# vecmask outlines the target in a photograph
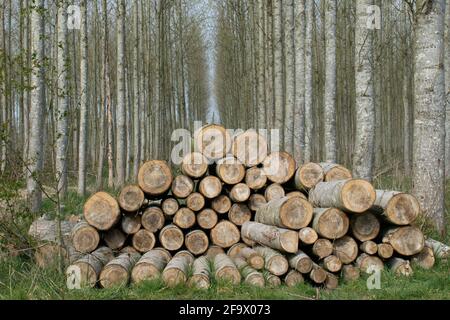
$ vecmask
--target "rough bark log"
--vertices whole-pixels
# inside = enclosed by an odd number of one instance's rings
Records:
[[[197,222],[199,226],[203,229],[207,229],[207,230],[211,229],[217,224],[218,220],[218,216],[214,210],[207,208],[208,209],[204,209],[197,214]]]
[[[352,175],[350,171],[346,168],[340,165],[333,163],[319,163],[323,171],[324,175],[324,181],[327,182],[342,180],[352,179]]]
[[[228,255],[220,253],[214,257],[214,264],[215,276],[216,280],[230,282],[235,285],[239,284],[241,281],[241,276],[239,271],[234,263]]]
[[[132,254],[124,253],[113,259],[107,263],[101,272],[99,278],[100,285],[104,288],[108,288],[120,286],[125,286],[129,283],[130,275],[131,271],[135,264],[140,258],[140,254]]]
[[[294,180],[294,184],[297,190],[304,190],[306,191],[314,187],[318,183],[324,180],[324,174],[323,170],[321,166],[315,163],[309,162],[299,167],[295,173]]]
[[[173,223],[182,229],[188,229],[192,227],[195,223],[196,221],[196,217],[194,212],[188,208],[184,207],[183,207],[178,210],[173,219]]]
[[[361,214],[351,216],[351,221],[350,221],[352,233],[354,237],[360,241],[366,241],[375,239],[379,233],[380,229],[380,222],[374,214],[370,212],[366,212]]]
[[[257,211],[255,217],[255,221],[269,225],[277,226],[282,228],[297,229],[297,230],[302,228],[308,226],[312,219],[313,215],[313,208],[309,202],[299,197],[288,198],[288,196],[268,203]]]
[[[313,263],[312,259],[306,254],[302,251],[300,250],[294,255],[290,255],[289,258],[289,263],[290,267],[300,272],[301,273],[305,274],[309,273],[312,269]]]
[[[299,230],[299,239],[302,244],[310,245],[315,243],[316,242],[318,238],[318,234],[317,233],[314,229],[309,227],[306,227]]]
[[[346,214],[340,210],[335,208],[314,208],[314,217],[312,222],[312,226],[315,231],[322,237],[329,239],[335,239],[343,237],[347,233],[349,226],[349,220]]]
[[[263,188],[266,185],[267,181],[267,177],[264,173],[264,169],[257,167],[253,167],[246,170],[245,182],[249,187],[250,189],[255,190],[259,190]]]
[[[208,259],[206,256],[202,256],[195,259],[192,266],[192,276],[189,278],[188,283],[189,286],[199,289],[208,289],[210,286],[210,268]]]
[[[105,192],[97,192],[89,198],[86,202],[84,206],[84,217],[89,224],[99,230],[108,230],[114,226],[118,222],[120,218],[120,210],[119,205],[115,198]]]
[[[317,264],[313,263],[313,265],[312,269],[309,274],[309,278],[315,283],[317,284],[321,284],[325,282],[327,277],[327,272]]]
[[[434,266],[435,262],[435,258],[433,250],[429,247],[425,246],[422,250],[422,251],[415,255],[411,257],[411,262],[412,262],[420,267],[424,269],[430,269]]]
[[[284,274],[288,271],[289,267],[289,263],[285,256],[279,252],[271,248],[263,246],[257,246],[253,249],[262,256],[264,257],[265,263],[265,268],[270,272],[275,275],[280,276]]]
[[[266,139],[255,131],[250,129],[240,134],[235,137],[232,146],[232,154],[243,163],[246,167],[250,167],[255,166],[261,163],[266,158],[268,151],[268,147]]]
[[[171,187],[173,178],[171,170],[166,161],[158,160],[152,160],[145,163],[140,167],[138,175],[138,183],[141,188],[144,192],[150,196],[158,196],[163,194],[167,192]]]
[[[164,214],[168,216],[172,216],[175,215],[179,208],[179,204],[176,198],[168,198],[163,201],[162,200],[161,208]]]
[[[248,186],[246,184],[242,183],[237,183],[239,184],[234,185],[230,191],[229,193],[230,199],[234,202],[243,202],[247,201],[250,196],[250,190]]]
[[[173,180],[171,190],[173,195],[178,198],[181,199],[187,198],[193,191],[194,189],[194,183],[192,179],[187,176],[183,175],[177,175]]]
[[[171,224],[166,226],[160,231],[159,236],[159,240],[162,246],[166,249],[170,251],[175,251],[181,248],[184,242],[184,235],[181,229],[176,226],[177,225]]]
[[[369,240],[360,244],[359,249],[363,252],[369,255],[374,255],[377,253],[378,249],[378,247],[376,243],[370,240]]]
[[[336,240],[335,241],[333,245],[333,254],[337,256],[341,261],[344,264],[348,264],[352,262],[357,258],[358,252],[358,246],[354,239],[348,236],[345,236],[341,238]]]
[[[192,152],[194,153],[189,153],[184,157],[182,161],[181,168],[183,174],[192,178],[196,179],[200,178],[205,175],[208,169],[208,159],[200,153],[196,152]]]
[[[271,287],[277,287],[281,285],[282,284],[281,279],[277,276],[265,270],[264,269],[263,273],[265,280],[266,284]]]
[[[429,238],[425,240],[425,245],[433,249],[433,251],[436,257],[444,259],[448,258],[450,255],[450,246],[430,238]]]
[[[244,238],[250,239],[257,243],[279,250],[290,253],[296,253],[298,250],[298,233],[294,231],[275,227],[256,222],[248,221],[242,225],[241,232],[244,242]]]
[[[201,230],[194,230],[185,235],[185,245],[188,250],[194,255],[199,255],[204,253],[208,249],[209,243],[208,236]]]
[[[134,234],[140,230],[141,228],[141,216],[137,214],[126,214],[122,217],[121,222],[121,228],[124,233],[129,234]]]
[[[222,190],[222,184],[219,178],[218,178],[214,176],[207,176],[200,181],[199,186],[199,192],[206,197],[206,198],[211,199],[218,197]]]
[[[229,248],[234,244],[239,242],[240,238],[240,234],[239,230],[235,225],[229,221],[223,220],[216,224],[216,225],[211,231],[210,235],[212,243],[219,246],[223,248]]]
[[[205,205],[205,199],[203,195],[199,193],[195,192],[189,195],[186,200],[186,206],[193,211],[197,212],[203,209]]]
[[[409,261],[401,258],[395,257],[393,257],[386,262],[387,267],[393,272],[397,275],[402,275],[408,277],[413,275],[413,270],[411,266]]]
[[[247,205],[242,203],[234,203],[228,213],[228,219],[233,223],[238,226],[242,226],[245,222],[250,221],[252,216],[251,212]]]
[[[295,172],[296,168],[296,163],[292,156],[286,152],[273,152],[264,159],[263,164],[264,173],[267,175],[268,180],[272,181],[272,182],[281,184],[285,183],[290,180],[293,176]]]
[[[95,228],[91,226],[85,221],[81,221],[74,226],[71,232],[71,240],[73,246],[76,251],[83,253],[89,253],[95,250],[98,246],[100,239],[99,233]]]
[[[178,252],[168,263],[164,269],[162,275],[162,279],[166,286],[170,287],[174,287],[180,284],[186,283],[188,275],[189,268],[194,260],[193,256],[190,252],[182,250]]]
[[[165,221],[165,217],[163,211],[158,207],[153,206],[146,209],[143,213],[141,219],[141,223],[144,228],[149,231],[153,233],[154,233],[161,229],[164,225]]]
[[[126,239],[126,235],[119,229],[114,228],[110,230],[105,233],[103,238],[108,247],[114,250],[116,250],[120,249],[124,246]]]
[[[240,272],[243,279],[243,282],[249,285],[259,287],[264,287],[265,283],[265,280],[263,275],[259,272],[250,266],[248,264],[246,260],[242,257],[236,256],[238,257],[233,258],[233,261]]]
[[[309,200],[314,206],[323,208],[334,207],[346,211],[357,213],[362,213],[372,207],[376,197],[375,191],[371,184],[365,180],[357,179],[346,180],[329,182],[319,182],[314,188],[310,190],[309,196]]]
[[[143,281],[150,280],[155,280],[160,277],[162,272],[172,257],[170,253],[166,250],[162,248],[154,248],[143,255],[134,267],[131,273],[131,279],[133,283],[139,283]]]
[[[106,264],[114,258],[113,252],[110,248],[106,247],[100,247],[89,254],[84,255],[83,257],[79,259],[69,266],[66,270],[66,284],[68,289],[79,289],[87,287],[94,287],[97,283],[101,271]]]
[[[304,282],[304,278],[303,278],[302,274],[295,270],[291,269],[285,276],[284,279],[284,283],[289,287],[293,287]]]
[[[252,194],[249,198],[248,205],[251,211],[256,211],[267,203],[267,202],[264,196],[260,194]]]
[[[393,227],[383,230],[383,234],[382,243],[389,243],[393,247],[395,251],[402,255],[406,256],[410,256],[419,253],[423,249],[425,240],[422,232],[416,227],[410,226],[404,227]]]
[[[138,211],[141,207],[143,203],[145,198],[144,193],[138,185],[130,185],[123,187],[119,195],[118,200],[119,205],[121,209],[127,212],[134,212]]]
[[[333,274],[329,272],[327,272],[327,276],[324,285],[326,289],[332,290],[337,288],[339,284],[339,280],[338,277]]]
[[[216,197],[211,201],[211,208],[215,211],[220,214],[224,214],[228,212],[230,209],[232,204],[230,199],[228,196],[224,195],[220,195]]]
[[[218,160],[216,166],[216,175],[226,184],[230,185],[234,185],[241,182],[244,178],[246,173],[244,165],[240,161],[233,157],[229,157]]]
[[[388,221],[393,224],[400,225],[408,225],[414,222],[420,214],[420,207],[419,203],[415,197],[409,194],[396,191],[376,190],[376,199],[371,211],[376,212],[384,217]]]

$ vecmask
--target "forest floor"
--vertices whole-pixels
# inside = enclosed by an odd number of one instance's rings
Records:
[[[196,290],[182,286],[171,289],[165,288],[160,281],[143,283],[125,288],[109,289],[86,289],[69,291],[66,287],[64,274],[54,269],[40,270],[27,255],[18,255],[14,257],[2,255],[0,250],[0,299],[145,299],[260,299],[293,299],[297,300],[332,299],[450,299],[450,261],[438,261],[432,270],[424,270],[414,267],[414,275],[408,278],[396,276],[386,270],[381,274],[380,289],[368,290],[367,285],[367,276],[362,276],[358,281],[351,283],[340,283],[339,287],[332,291],[314,288],[310,284],[306,283],[290,288],[283,286],[276,288],[256,288],[245,285],[235,286],[214,283],[209,290]],[[404,190],[409,190],[410,182],[406,179],[393,179],[386,176],[376,179],[375,184],[377,188]],[[74,214],[81,213],[85,198],[78,197],[75,193],[70,192],[64,208],[65,214]],[[30,222],[29,218],[23,217],[19,214],[10,228],[11,232],[11,238],[18,242],[22,237],[21,232],[25,232]],[[420,224],[427,235],[448,243],[450,239],[450,222],[447,228],[447,234],[443,237],[439,237],[427,227]],[[447,221],[450,221],[450,181],[447,181],[446,196],[446,209]],[[51,216],[55,211],[55,204],[48,200],[44,202],[43,212]],[[0,242],[5,236],[5,229],[0,229]],[[19,243],[14,248],[22,248]]]

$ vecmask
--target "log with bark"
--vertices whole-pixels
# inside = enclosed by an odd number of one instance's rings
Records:
[[[178,285],[186,282],[188,278],[188,272],[190,267],[194,260],[193,255],[188,251],[183,250],[176,253],[173,257],[168,263],[164,269],[162,275],[162,279],[166,286],[170,287],[174,287]]]
[[[294,231],[271,226],[256,222],[248,221],[243,224],[241,228],[241,232],[243,240],[249,239],[255,242],[269,247],[275,249],[290,253],[296,253],[298,250],[298,233]]]
[[[239,271],[234,263],[228,255],[222,253],[218,253],[214,258],[215,280],[229,282],[235,285],[239,284],[241,281],[241,275]]]
[[[406,256],[411,256],[418,253],[423,249],[425,242],[423,233],[416,227],[410,226],[403,227],[394,227],[386,228],[383,232],[382,243],[389,243],[397,253]]]
[[[433,251],[435,256],[439,258],[444,259],[448,258],[450,255],[450,246],[447,245],[443,243],[430,238],[425,239],[425,245],[428,247],[432,248]]]
[[[176,198],[173,198],[171,197],[164,200],[163,200],[161,204],[161,208],[164,214],[168,216],[172,216],[175,215],[179,208],[179,203]]]
[[[73,228],[71,232],[71,236],[72,244],[75,250],[82,253],[89,253],[93,251],[97,248],[100,241],[100,236],[97,230],[84,221],[80,221],[80,222],[76,224]]]
[[[200,178],[205,175],[208,169],[208,159],[202,154],[198,152],[193,152],[185,155],[183,158],[181,166],[181,170],[183,174],[192,178],[196,179]]]
[[[296,162],[290,154],[286,152],[272,152],[264,159],[263,164],[264,173],[271,182],[282,184],[288,182],[294,175],[296,168]]]
[[[334,181],[351,179],[352,175],[350,171],[346,168],[345,167],[338,164],[325,162],[321,162],[323,163],[319,163],[323,171],[324,175],[324,181],[326,182],[330,182]]]
[[[315,256],[320,260],[332,254],[333,252],[333,244],[330,240],[322,238],[319,238],[313,245],[311,249],[312,252],[314,256]]]
[[[108,288],[120,286],[126,286],[130,280],[130,276],[132,269],[136,263],[140,258],[140,254],[134,254],[124,253],[108,262],[102,270],[99,276],[99,281],[100,285],[104,288]]]
[[[244,165],[240,161],[233,157],[229,157],[218,160],[215,169],[217,177],[221,180],[226,184],[230,185],[234,185],[241,182],[244,179],[246,172]]]
[[[117,228],[113,228],[105,233],[103,239],[107,246],[112,249],[115,250],[121,249],[124,245],[127,237],[121,230]]]
[[[304,282],[304,278],[303,278],[302,274],[297,271],[293,269],[292,269],[285,275],[284,279],[284,283],[289,287],[293,287],[298,285]]]
[[[295,173],[294,180],[295,187],[299,190],[303,190],[307,191],[314,187],[316,184],[324,180],[324,173],[322,167],[318,164],[311,162],[303,165],[299,167]]]
[[[335,273],[340,271],[342,267],[342,263],[338,257],[333,255],[328,255],[330,256],[325,257],[321,263],[320,265],[326,270],[330,272]]]
[[[141,229],[141,216],[137,214],[126,214],[122,217],[121,224],[121,228],[124,233],[129,234],[134,234],[137,232]]]
[[[186,207],[181,207],[177,212],[173,218],[173,223],[182,229],[188,229],[195,225],[196,219],[195,213],[190,209]]]
[[[306,254],[302,251],[300,249],[296,254],[292,255],[289,256],[289,263],[290,267],[300,272],[301,273],[305,274],[309,273],[312,269],[313,263],[312,259]]]
[[[160,208],[155,206],[151,206],[146,209],[145,210],[142,215],[141,220],[142,227],[143,227],[150,232],[155,233],[161,229],[163,228],[165,221],[165,217],[163,212]]]
[[[231,150],[233,155],[243,163],[246,167],[250,167],[255,166],[261,163],[266,157],[268,153],[268,145],[265,137],[260,134],[254,130],[250,129],[234,137]]]
[[[409,194],[396,191],[376,190],[376,199],[372,208],[373,211],[383,216],[389,222],[396,225],[408,225],[414,222],[420,214],[420,207],[419,203],[415,197]]]
[[[378,246],[377,245],[374,241],[369,240],[360,244],[359,249],[363,252],[369,255],[374,255],[376,254],[378,250]]]
[[[250,266],[247,262],[243,257],[238,256],[234,258],[233,257],[233,261],[240,272],[243,279],[243,282],[252,286],[260,287],[264,287],[265,283],[265,280],[263,275],[259,272]]]
[[[380,271],[384,269],[384,264],[383,262],[380,258],[376,256],[372,256],[365,253],[363,253],[357,257],[356,261],[356,265],[360,270],[362,272],[371,274],[376,270]]]
[[[268,185],[265,190],[264,195],[266,202],[271,202],[269,201],[280,199],[284,197],[285,197],[285,191],[283,187],[279,184],[277,183],[273,183],[269,185]]]
[[[193,261],[192,268],[192,274],[188,281],[188,285],[195,288],[200,289],[209,289],[211,281],[210,280],[210,274],[211,272],[209,262],[207,256],[200,256]]]
[[[162,229],[159,234],[159,240],[162,246],[166,249],[170,251],[175,251],[179,249],[183,246],[184,242],[184,235],[181,229],[177,227],[177,226],[173,224],[169,224]]]
[[[266,185],[267,181],[267,177],[265,174],[263,169],[258,167],[253,167],[246,170],[245,181],[249,188],[253,190],[259,190],[263,188]]]
[[[319,236],[329,239],[335,239],[343,237],[347,232],[349,228],[349,220],[346,214],[340,210],[335,208],[314,208],[314,215],[312,225],[313,229],[317,232]]]
[[[375,190],[369,182],[361,179],[351,179],[347,180],[343,180],[328,182],[319,182],[309,193],[309,200],[313,206],[323,208],[334,207],[346,211],[354,213],[362,213],[371,208],[374,203],[376,196]]]
[[[357,258],[358,252],[358,246],[355,240],[349,236],[345,236],[341,238],[334,241],[333,246],[333,254],[337,256],[341,261],[344,264],[348,264],[352,262]]]
[[[432,248],[425,246],[422,250],[422,251],[415,255],[411,257],[411,262],[416,265],[424,269],[430,269],[434,266],[435,262],[435,256],[433,251]]]
[[[257,193],[250,195],[248,202],[248,206],[252,211],[256,211],[260,208],[264,206],[267,202],[264,196],[260,194],[255,194]]]
[[[135,265],[131,273],[131,279],[133,283],[139,283],[146,280],[155,280],[160,277],[162,272],[172,257],[170,253],[166,249],[160,248],[154,248],[143,255]]]
[[[281,278],[265,270],[263,272],[264,279],[265,277],[265,282],[268,286],[273,287],[277,287],[281,285],[282,283]]]
[[[275,275],[280,276],[284,274],[288,271],[289,267],[289,263],[286,257],[278,251],[268,247],[262,246],[255,246],[255,251],[264,257],[265,263],[265,268],[270,272]]]
[[[226,220],[223,220],[218,223],[211,229],[210,236],[212,243],[219,246],[223,248],[228,248],[235,244],[239,242],[240,238],[240,234],[239,230],[236,225],[231,222]]]

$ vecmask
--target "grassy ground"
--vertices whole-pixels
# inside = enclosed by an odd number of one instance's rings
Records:
[[[409,278],[395,276],[388,271],[384,271],[381,275],[380,289],[369,290],[366,283],[367,275],[353,283],[341,283],[338,289],[331,291],[315,288],[308,284],[304,284],[291,288],[284,287],[259,289],[243,285],[233,287],[223,283],[214,283],[210,289],[205,291],[199,291],[181,286],[173,289],[167,289],[159,282],[148,282],[138,285],[133,285],[127,288],[107,289],[89,289],[74,291],[70,291],[66,289],[64,276],[55,269],[42,270],[36,267],[31,259],[25,255],[0,259],[0,299],[151,299],[450,299],[450,261],[438,261],[432,270],[423,270],[414,267],[414,275]],[[376,180],[376,186],[380,188],[390,188],[402,190],[409,190],[410,182],[406,179],[394,179],[387,177],[383,177]],[[81,213],[84,199],[70,193],[64,208],[65,214]],[[431,231],[426,225],[419,222],[427,234],[448,243],[450,239],[449,232],[443,237],[439,237]],[[42,211],[49,215],[54,214],[55,208],[53,203],[46,201]],[[449,219],[450,197],[450,181],[447,185],[446,203],[447,215]],[[19,221],[25,224],[30,219],[24,218]],[[20,238],[17,234],[15,239]]]

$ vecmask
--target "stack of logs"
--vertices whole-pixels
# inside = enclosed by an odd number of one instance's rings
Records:
[[[295,285],[304,282],[335,289],[339,279],[350,281],[357,279],[361,273],[388,268],[397,274],[412,275],[412,266],[432,268],[436,256],[447,257],[449,252],[448,246],[431,239],[425,240],[423,233],[413,223],[420,214],[419,204],[412,195],[395,191],[375,190],[369,182],[353,177],[350,171],[341,165],[330,163],[306,163],[298,167],[292,156],[285,152],[268,152],[266,140],[255,131],[250,130],[231,137],[223,127],[209,124],[196,132],[195,139],[199,151],[185,155],[181,165],[181,174],[174,177],[166,161],[151,160],[141,166],[138,176],[138,184],[124,186],[117,198],[105,192],[94,193],[85,203],[82,222],[63,221],[60,229],[54,221],[36,220],[31,227],[29,232],[41,241],[46,241],[36,253],[36,261],[49,262],[55,251],[57,234],[61,233],[64,240],[64,255],[70,264],[67,270],[67,284],[69,288],[92,287],[108,287],[161,278],[168,287],[184,283],[197,288],[208,288],[212,281],[228,281],[234,284],[245,283],[257,286]]]

